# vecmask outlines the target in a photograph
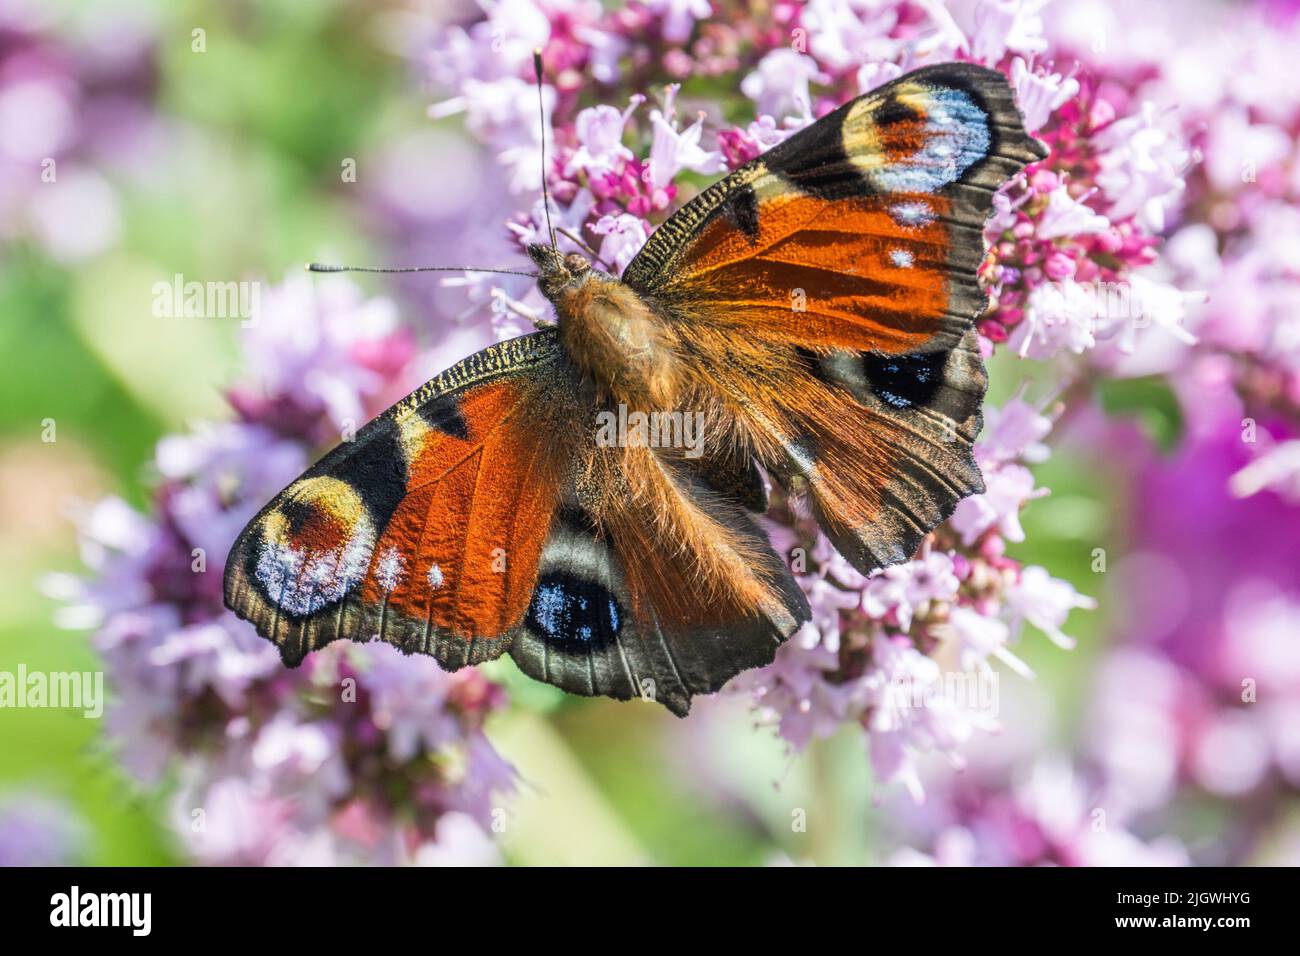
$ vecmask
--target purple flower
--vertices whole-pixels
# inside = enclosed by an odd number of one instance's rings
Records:
[[[992,766],[976,766],[942,784],[926,781],[934,793],[924,806],[909,809],[903,817],[903,844],[890,856],[892,865],[949,866],[1182,866],[1188,863],[1188,852],[1178,840],[1163,835],[1146,841],[1134,833],[1132,816],[1115,807],[1103,787],[1060,756],[1051,756],[1012,771]]]
[[[550,137],[551,131],[541,129],[538,111],[538,93],[535,85],[515,76],[507,76],[488,81],[466,79],[461,87],[463,94],[430,109],[430,117],[439,118],[464,112],[468,129],[481,139],[492,142],[497,149],[499,161],[508,171],[508,188],[513,193],[532,193],[540,189],[542,170],[542,136]],[[554,86],[545,85],[542,90],[544,112],[549,116],[555,111],[556,93]]]
[[[1117,120],[1097,135],[1096,144],[1102,151],[1097,182],[1111,203],[1105,214],[1114,222],[1133,216],[1146,228],[1156,233],[1164,228],[1167,210],[1177,201],[1184,188],[1183,175],[1190,160],[1190,154],[1180,137],[1163,126],[1153,104],[1145,103],[1139,114]]]
[[[1078,608],[1096,608],[1095,600],[1078,594],[1072,585],[1065,581],[1051,577],[1044,568],[1029,565],[1022,570],[1018,580],[1005,590],[1005,599],[1011,618],[1013,636],[1017,636],[1022,623],[1029,623],[1044,633],[1056,644],[1064,649],[1072,649],[1076,642],[1060,630],[1071,610]]]
[[[863,682],[867,692],[864,702],[870,709],[864,721],[869,733],[869,749],[873,768],[882,781],[901,783],[915,802],[922,802],[925,794],[915,761],[919,754],[933,751],[946,754],[958,764],[957,751],[977,729],[992,731],[997,728],[996,721],[970,706],[970,701],[957,701],[945,693],[942,685],[944,672],[934,659],[922,653],[905,637],[896,635],[879,638],[873,645],[873,670]]]
[[[486,827],[501,796],[513,787],[513,772],[481,734],[484,717],[505,699],[481,674],[449,675],[429,659],[404,659],[388,645],[326,648],[292,672],[284,668],[274,647],[222,607],[222,565],[237,532],[265,501],[302,471],[308,441],[374,415],[411,357],[410,340],[384,301],[364,299],[350,282],[307,287],[292,281],[268,294],[249,333],[256,385],[243,386],[233,398],[245,421],[208,426],[160,441],[155,465],[160,481],[151,518],[112,500],[84,510],[80,528],[90,579],[54,578],[48,588],[68,604],[60,623],[97,628],[93,642],[103,658],[114,692],[106,720],[109,735],[127,769],[148,783],[173,769],[184,782],[173,811],[176,830],[195,859],[215,863],[263,864],[412,861],[418,848],[436,840],[445,813],[469,814]]]
[[[802,126],[798,121],[780,127],[772,116],[764,114],[753,121],[744,129],[723,130],[719,134],[719,143],[726,160],[727,168],[734,169],[755,158],[786,139]]]
[[[0,802],[0,867],[68,866],[83,860],[86,854],[87,829],[84,820],[62,801],[31,793],[7,794]]]
[[[757,113],[780,117],[791,114],[811,118],[811,105],[810,82],[827,82],[828,78],[821,72],[815,60],[791,49],[781,48],[768,53],[759,64],[756,70],[745,77],[740,87],[745,96],[755,101]]]
[[[998,680],[991,662],[997,660],[1024,678],[1033,674],[1008,648],[1028,621],[1064,647],[1070,643],[1061,630],[1070,609],[1094,605],[1040,567],[1021,568],[1003,555],[1006,538],[1021,538],[1018,513],[1027,501],[1042,494],[1021,461],[1045,459],[1050,421],[1019,396],[1000,408],[987,409],[989,426],[975,446],[990,492],[964,501],[949,523],[931,535],[913,560],[863,577],[817,533],[804,553],[813,564],[797,577],[813,611],[810,622],[778,650],[774,664],[736,678],[731,687],[749,693],[761,723],[774,724],[782,737],[796,749],[851,722],[865,730],[870,760],[880,780],[899,783],[918,800],[923,793],[917,756],[933,751],[959,766],[962,750],[975,732],[997,730],[995,704],[970,691]],[[804,518],[772,528],[773,544],[783,553],[798,557]]]
[[[411,358],[413,347],[409,331],[399,327],[395,305],[386,299],[365,297],[358,286],[343,276],[320,278],[296,275],[260,293],[258,306],[243,333],[243,347],[248,379],[233,390],[230,401],[248,420],[267,423],[279,431],[331,442],[356,432],[368,418],[367,410],[375,398],[391,387],[391,379]]]
[[[457,737],[459,730],[457,722],[447,708],[447,699],[453,687],[447,676],[431,658],[405,656],[389,645],[377,645],[369,650],[368,668],[363,672],[363,680],[371,695],[375,725],[387,735],[390,755],[397,760],[409,760],[423,749],[436,750]]]
[[[971,53],[973,58],[991,65],[1000,62],[1007,51],[1028,55],[1041,54],[1047,50],[1048,42],[1043,35],[1043,20],[1039,13],[1047,4],[1048,0],[979,0],[974,9],[971,37]]]
[[[200,425],[194,434],[165,436],[158,444],[156,455],[158,474],[173,485],[168,501],[169,513],[185,540],[212,556],[223,556],[256,511],[256,494],[276,492],[307,466],[301,447],[279,439],[267,429],[230,424]],[[248,502],[231,508],[225,495],[235,483],[251,497]],[[356,416],[362,414],[359,401],[354,407]]]
[[[1079,354],[1095,346],[1095,323],[1097,312],[1096,290],[1070,279],[1054,284],[1037,286],[1029,295],[1023,321],[1016,326],[1007,345],[1021,357],[1041,360],[1053,358],[1063,352]]]
[[[663,38],[670,43],[679,44],[683,43],[689,38],[696,21],[712,16],[713,10],[708,0],[644,0],[643,4],[647,10],[662,16],[662,30]]]
[[[902,75],[903,71],[901,67],[896,64],[887,62],[883,63],[866,63],[857,72],[857,85],[859,93],[867,93]]]
[[[724,168],[720,152],[706,151],[700,145],[704,119],[703,114],[687,129],[679,132],[674,121],[675,108],[673,104],[676,88],[670,86],[664,112],[655,109],[651,113],[651,122],[654,130],[649,167],[654,187],[661,188],[667,186],[683,168],[705,175],[721,172]]]
[[[960,583],[954,569],[954,563],[951,556],[942,552],[933,551],[912,562],[887,568],[867,579],[862,591],[862,608],[870,617],[895,621],[900,629],[907,630],[911,626],[913,609],[923,607],[930,601],[952,602],[956,600]]]
[[[958,655],[962,670],[969,671],[989,670],[989,657],[1000,660],[1021,676],[1028,678],[1033,676],[1029,668],[1009,651],[1010,629],[1006,622],[980,613],[976,609],[961,606],[952,608],[947,623],[937,630],[943,639],[951,643]]]
[[[1067,77],[1059,74],[1032,70],[1020,56],[1012,60],[1010,79],[1015,90],[1017,103],[1024,116],[1025,129],[1032,133],[1044,126],[1056,110],[1079,93],[1080,83],[1072,76]]]
[[[1007,541],[1024,541],[1024,532],[1019,521],[1020,510],[1027,502],[1047,493],[1045,489],[1036,488],[1032,474],[1023,465],[1007,464],[985,475],[986,492],[963,499],[957,506],[950,520],[952,526],[961,536],[962,542],[968,546],[993,529]]]
[[[572,176],[580,170],[592,175],[620,170],[625,163],[633,158],[633,153],[622,144],[622,139],[628,119],[640,100],[634,100],[633,104],[621,113],[613,107],[601,105],[583,110],[578,115],[575,122],[575,128],[580,147],[571,157],[565,167],[565,176]]]
[[[614,267],[620,275],[622,272],[640,250],[648,238],[650,230],[645,220],[637,216],[625,214],[606,215],[589,227],[591,232],[604,237],[599,248],[600,257]]]
[[[157,28],[150,15],[130,5],[110,4],[112,14],[78,21],[76,30],[68,28],[60,16],[48,16],[35,5],[18,5],[4,14],[4,41],[0,48],[0,244],[31,238],[47,256],[66,266],[99,255],[116,243],[122,230],[118,182],[128,174],[147,179],[156,157],[168,154],[161,140],[162,124],[154,112],[152,69]]]
[[[1112,224],[1106,217],[1094,212],[1085,202],[1091,193],[1077,199],[1072,196],[1066,186],[1062,183],[1047,196],[1047,204],[1038,221],[1035,232],[1039,239],[1054,239],[1062,237],[1106,233]]]
[[[891,34],[899,19],[900,12],[895,5],[864,2],[860,0],[809,0],[801,14],[800,23],[808,32],[809,50],[819,63],[836,72],[849,70],[866,62],[894,59],[900,43]]]

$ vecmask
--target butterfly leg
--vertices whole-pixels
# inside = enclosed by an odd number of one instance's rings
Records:
[[[507,312],[525,320],[533,325],[535,329],[541,330],[556,326],[555,320],[546,317],[543,313],[533,310],[521,303],[511,298],[499,289],[494,289],[493,294],[492,310],[498,313]]]

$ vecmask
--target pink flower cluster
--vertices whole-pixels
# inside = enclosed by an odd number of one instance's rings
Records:
[[[1190,862],[1186,849],[1170,836],[1144,841],[1129,828],[1133,817],[1115,811],[1113,798],[1094,777],[1080,772],[1060,757],[1046,757],[1015,771],[980,768],[933,783],[931,800],[921,807],[897,807],[894,817],[904,841],[888,860],[894,866],[1183,866]]]

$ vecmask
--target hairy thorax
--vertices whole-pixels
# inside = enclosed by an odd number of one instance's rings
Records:
[[[604,400],[642,409],[670,409],[676,407],[680,396],[680,372],[671,330],[632,289],[617,280],[596,272],[590,272],[561,289],[554,298],[560,337],[569,356],[594,383]]]

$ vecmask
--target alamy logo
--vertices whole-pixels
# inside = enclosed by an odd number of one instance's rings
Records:
[[[675,411],[629,412],[625,404],[620,403],[617,412],[601,411],[596,415],[597,426],[596,443],[598,447],[626,447],[685,448],[685,458],[699,458],[703,452],[704,413]]]
[[[0,708],[31,708],[80,709],[88,720],[102,717],[104,707],[103,672],[28,672],[25,665],[20,664],[16,672],[0,671]]]
[[[228,281],[186,282],[183,275],[178,273],[173,276],[172,282],[160,281],[153,284],[153,316],[161,318],[240,318],[241,326],[247,328],[256,326],[259,319],[260,283],[255,281]]]
[[[151,893],[81,893],[78,886],[73,885],[69,893],[56,893],[51,898],[50,925],[56,927],[131,927],[134,936],[149,936],[151,929]]]
[[[1000,702],[1000,685],[998,672],[968,671],[946,671],[939,675],[903,676],[891,680],[884,688],[884,704],[888,709],[901,711],[961,709],[994,718],[998,717]]]

